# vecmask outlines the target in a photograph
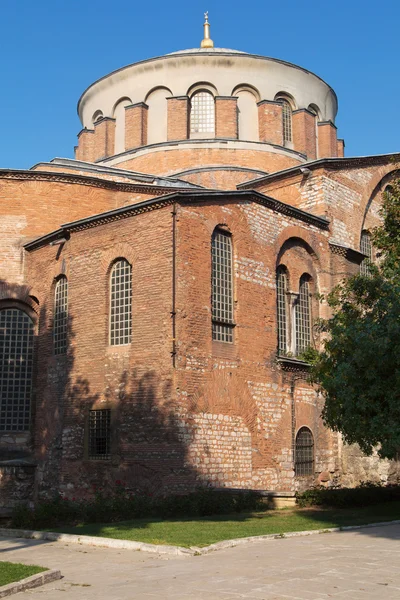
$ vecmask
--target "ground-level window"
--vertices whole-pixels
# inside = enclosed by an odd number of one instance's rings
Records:
[[[30,317],[23,311],[17,308],[0,309],[0,431],[27,431],[30,427],[33,362],[34,340],[34,324]]]
[[[111,444],[111,409],[103,409],[101,410],[91,410],[89,413],[89,458],[101,460],[110,458],[111,450],[110,448]]]
[[[313,475],[314,471],[314,441],[312,433],[307,427],[303,427],[297,432],[295,447],[295,476],[304,476]]]

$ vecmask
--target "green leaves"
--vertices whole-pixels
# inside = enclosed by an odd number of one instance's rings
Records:
[[[328,334],[323,349],[314,360],[311,375],[312,381],[317,384],[325,399],[323,417],[325,424],[335,431],[340,431],[346,443],[358,443],[365,454],[371,454],[376,447],[381,457],[395,458],[400,448],[400,182],[393,183],[390,193],[385,193],[382,209],[383,225],[373,232],[374,245],[380,256],[379,265],[372,265],[370,275],[352,277],[335,288],[327,300],[333,312],[332,318],[322,323],[320,329]]]

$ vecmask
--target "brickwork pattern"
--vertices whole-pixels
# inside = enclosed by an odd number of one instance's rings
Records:
[[[186,140],[189,136],[189,123],[190,103],[189,98],[185,96],[186,97],[171,97],[167,99],[167,137],[168,141],[175,140]]]
[[[283,146],[283,127],[282,106],[279,102],[261,101],[258,105],[259,127],[259,137],[260,141]]]
[[[238,139],[238,128],[237,97],[215,97],[215,138],[223,138]]]

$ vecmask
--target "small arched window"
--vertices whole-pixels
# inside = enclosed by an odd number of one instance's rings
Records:
[[[62,276],[56,281],[54,301],[54,319],[53,330],[54,352],[56,355],[65,354],[67,350],[67,336],[68,314],[68,282],[66,276]]]
[[[103,113],[101,110],[98,110],[93,114],[92,119],[92,123],[94,124],[98,121],[104,118]]]
[[[310,291],[310,280],[309,276],[305,274],[300,278],[299,289],[299,294],[295,306],[295,331],[296,341],[295,345],[296,355],[300,354],[309,348],[311,344],[311,314]]]
[[[110,281],[110,345],[124,345],[131,343],[132,317],[132,269],[130,263],[124,259],[120,259],[114,263],[111,270]]]
[[[34,325],[32,319],[23,311],[17,308],[7,308],[0,311],[0,431],[28,431],[30,427],[31,401],[33,366],[34,338]]]
[[[314,474],[314,439],[311,430],[306,427],[302,427],[297,433],[295,447],[295,476],[308,476]]]
[[[362,261],[360,265],[360,274],[365,276],[369,276],[371,274],[371,270],[370,266],[372,262],[372,249],[371,236],[368,231],[362,231],[361,235],[360,246],[360,252],[367,256]]]
[[[220,229],[216,229],[213,234],[212,239],[212,334],[213,340],[224,342],[233,342],[233,331],[234,321],[233,298],[232,247],[232,239],[229,233]]]
[[[215,104],[213,95],[208,91],[202,90],[197,92],[192,96],[191,101],[190,124],[190,133],[192,134],[215,133]]]
[[[278,340],[278,354],[283,355],[287,353],[288,345],[288,341],[287,328],[288,324],[287,305],[288,277],[285,267],[278,267],[276,279],[277,299],[277,318]]]

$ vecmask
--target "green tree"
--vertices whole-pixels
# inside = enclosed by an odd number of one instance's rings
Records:
[[[369,276],[356,275],[343,282],[332,291],[327,300],[334,314],[331,319],[321,322],[320,327],[326,335],[323,350],[314,356],[311,377],[312,381],[317,384],[325,399],[323,418],[326,425],[335,431],[340,431],[346,443],[357,443],[368,456],[377,447],[380,457],[395,458],[400,448],[400,181],[396,181],[384,195],[381,212],[382,224],[372,232],[372,242],[379,258],[378,265],[371,265]]]

